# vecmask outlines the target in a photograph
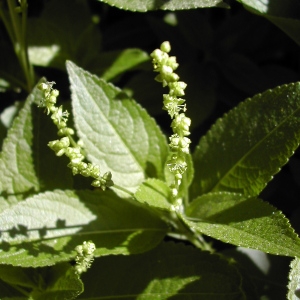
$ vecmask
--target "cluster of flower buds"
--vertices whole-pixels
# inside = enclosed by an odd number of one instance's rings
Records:
[[[175,182],[171,185],[173,197],[178,196],[178,189],[181,183],[183,173],[185,172],[187,167],[186,156],[189,152],[189,144],[192,142],[186,137],[190,134],[189,129],[191,123],[191,119],[185,116],[186,107],[184,99],[180,98],[185,95],[184,91],[187,85],[183,81],[179,81],[179,76],[174,72],[178,67],[179,65],[176,61],[176,57],[167,55],[171,49],[170,42],[163,42],[159,49],[154,50],[151,54],[154,70],[154,71],[159,73],[155,78],[156,81],[161,82],[163,86],[169,88],[169,93],[163,95],[163,109],[166,110],[173,120],[171,125],[173,133],[170,138],[170,143],[169,145],[172,152],[171,157],[167,162],[168,167],[175,177]]]
[[[71,128],[67,127],[67,123],[69,115],[68,111],[63,111],[63,106],[57,107],[56,104],[57,98],[59,94],[59,90],[53,89],[54,82],[47,82],[39,84],[39,88],[43,93],[43,97],[39,105],[41,107],[45,107],[47,114],[51,114],[51,118],[58,129],[58,134],[61,138],[58,140],[50,141],[48,145],[56,154],[58,156],[66,155],[70,160],[68,167],[72,169],[73,175],[80,174],[86,177],[90,177],[94,178],[92,185],[101,189],[104,190],[108,187],[113,186],[112,176],[110,172],[105,173],[102,177],[100,174],[100,170],[99,166],[89,163],[84,162],[85,157],[82,152],[82,146],[81,142],[75,143],[72,137],[75,131]]]
[[[75,267],[76,273],[80,275],[84,272],[86,272],[88,268],[90,268],[92,263],[94,259],[94,251],[96,250],[96,246],[95,245],[92,241],[87,241],[89,242],[84,241],[82,245],[80,245],[76,246],[75,250],[77,253],[77,255],[75,259],[76,263]]]

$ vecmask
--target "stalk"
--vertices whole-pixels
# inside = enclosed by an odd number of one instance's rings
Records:
[[[15,0],[7,0],[7,2],[10,19],[6,17],[4,10],[1,7],[1,17],[8,33],[14,48],[15,53],[24,74],[26,81],[26,89],[29,93],[31,91],[34,85],[35,79],[33,68],[29,60],[28,52],[27,35],[27,0],[20,0],[20,6],[18,7]]]

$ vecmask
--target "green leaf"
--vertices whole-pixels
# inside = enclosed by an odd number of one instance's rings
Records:
[[[36,300],[47,300],[60,299],[69,300],[77,298],[77,296],[83,292],[83,284],[79,277],[75,272],[74,267],[67,263],[62,263],[46,269],[47,270],[42,270],[41,274],[44,280],[44,285],[47,287],[43,290],[39,289],[34,290],[31,296]]]
[[[300,256],[300,240],[283,214],[275,208],[267,203],[259,199],[247,197],[243,195],[223,192],[211,193],[201,196],[194,200],[186,210],[185,222],[192,228],[198,232],[215,238],[224,242],[233,244],[239,246],[256,249],[272,254],[290,256]]]
[[[200,141],[194,154],[195,179],[192,185],[191,191],[194,198],[204,193],[220,191],[226,191],[242,193],[248,196],[257,196],[272,178],[288,160],[299,145],[300,137],[300,83],[293,83],[288,85],[284,85],[257,95],[242,103],[218,120]]]
[[[42,95],[40,90],[35,87],[23,105],[18,114],[14,119],[6,138],[3,142],[2,151],[0,155],[0,179],[1,177],[0,188],[1,193],[0,202],[0,211],[9,205],[21,200],[31,194],[39,191],[42,189],[71,188],[73,183],[71,172],[66,166],[68,162],[67,160],[62,164],[62,160],[56,157],[47,145],[50,140],[57,139],[57,130],[50,118],[43,113],[43,109],[37,107]]]
[[[163,171],[168,152],[168,146],[165,137],[152,118],[135,102],[127,98],[119,89],[99,78],[81,69],[71,62],[67,62],[67,67],[71,83],[72,97],[72,102],[74,114],[74,119],[78,134],[84,143],[86,152],[90,161],[100,166],[103,173],[108,170],[112,172],[113,180],[116,184],[133,191],[148,177],[158,177],[160,180],[164,178]]]
[[[103,257],[95,261],[91,269],[82,278],[85,285],[85,291],[78,299],[125,299],[154,300],[158,299],[162,300],[167,299],[224,300],[245,299],[245,295],[241,287],[242,280],[234,265],[220,256],[201,251],[190,246],[186,246],[182,244],[168,243],[162,243],[160,246],[146,253],[127,257],[122,256],[108,257]]]
[[[124,50],[118,50],[107,52],[99,53],[97,57],[90,62],[86,67],[89,71],[98,75],[105,80],[109,81],[115,78],[126,71],[130,70],[137,67],[140,64],[144,62],[149,60],[149,55],[145,52],[139,49],[126,49]]]
[[[122,9],[134,11],[145,12],[151,10],[156,10],[160,9],[165,10],[172,10],[172,11],[176,10],[193,9],[207,7],[216,7],[229,8],[229,6],[221,0],[184,0],[186,1],[178,0],[171,0],[167,1],[161,0],[155,1],[157,0],[134,0],[130,1],[124,0],[98,0],[119,8]]]
[[[40,92],[36,87],[28,97],[18,115],[14,120],[12,125],[8,132],[7,138],[3,142],[2,150],[0,158],[0,179],[1,177],[0,188],[1,192],[7,199],[0,202],[0,207],[4,207],[9,203],[15,203],[18,198],[22,198],[22,194],[39,190],[39,182],[35,172],[32,147],[33,143],[33,136],[32,132],[33,128],[33,118],[31,112],[31,105],[42,97]]]
[[[101,47],[101,37],[98,28],[92,21],[92,16],[86,1],[78,1],[66,0],[62,2],[58,0],[46,1],[45,8],[40,16],[36,18],[29,18],[28,23],[28,30],[29,54],[30,60],[34,65],[41,66],[46,66],[65,70],[65,60],[71,59],[81,65],[86,65],[98,55]]]
[[[1,146],[0,148],[2,152],[2,144],[4,140],[7,135],[7,132],[8,130],[11,126],[15,117],[18,113],[21,107],[21,103],[19,102],[17,102],[13,105],[9,106],[4,109],[0,115],[0,132]]]
[[[266,18],[277,26],[283,31],[299,45],[300,45],[300,39],[299,35],[300,25],[299,4],[297,0],[280,0],[272,1],[250,0],[236,0],[244,5],[243,6],[251,12],[258,15],[262,16]]]
[[[299,257],[297,257],[292,261],[291,266],[291,270],[289,276],[288,292],[287,299],[290,300],[299,300],[300,298],[300,261]]]
[[[118,197],[110,191],[103,193],[88,191],[74,191],[58,191],[42,193],[11,206],[0,214],[0,249],[0,263],[26,267],[34,267],[52,265],[57,262],[69,260],[75,256],[74,248],[85,240],[91,240],[95,243],[97,248],[95,254],[97,256],[112,254],[128,254],[146,251],[156,246],[165,235],[167,227],[160,219],[147,210],[136,204]]]
[[[171,197],[171,193],[170,189],[165,182],[161,181],[157,179],[148,179],[140,185],[134,196],[139,202],[144,203],[156,208],[165,210],[170,211],[171,207],[171,203],[168,201]]]

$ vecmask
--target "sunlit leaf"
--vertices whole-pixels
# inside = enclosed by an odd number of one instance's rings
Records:
[[[99,53],[97,57],[94,59],[86,66],[89,71],[98,75],[105,80],[110,81],[115,78],[119,75],[136,67],[140,64],[148,60],[149,60],[149,55],[145,52],[139,49],[126,49],[124,50],[119,50]]]
[[[57,262],[70,260],[75,257],[75,247],[87,240],[92,240],[96,245],[96,256],[112,254],[128,254],[146,251],[157,245],[165,235],[167,229],[164,223],[150,212],[135,204],[120,198],[108,191],[104,193],[85,191],[76,192],[58,191],[42,193],[18,203],[4,210],[0,215],[0,248],[0,263],[27,267],[52,265]]]
[[[292,261],[291,266],[291,270],[289,276],[288,294],[287,297],[288,300],[299,300],[300,298],[300,261],[299,256]]]
[[[33,118],[31,111],[32,105],[42,96],[39,90],[35,88],[28,97],[23,107],[19,112],[18,116],[15,118],[11,127],[8,131],[6,139],[3,141],[2,150],[0,157],[0,189],[2,194],[6,199],[1,200],[0,205],[1,207],[5,207],[9,203],[15,203],[17,198],[22,198],[22,194],[39,190],[39,182],[35,172],[35,168],[33,160],[33,148],[32,150],[33,142]]]
[[[287,218],[279,211],[268,203],[256,198],[248,198],[243,195],[223,192],[211,193],[201,196],[193,201],[186,211],[186,215],[185,222],[198,232],[215,238],[224,242],[233,244],[239,246],[256,249],[273,254],[289,256],[300,256],[300,239],[291,227]]]
[[[169,187],[162,181],[155,179],[148,179],[148,180],[141,184],[136,193],[135,192],[135,197],[139,202],[148,204],[149,205],[156,208],[163,209],[169,211],[171,207],[171,203],[168,201],[171,197],[171,192]]]
[[[130,1],[126,0],[98,0],[104,2],[112,6],[115,6],[121,9],[134,11],[145,12],[151,10],[160,10],[158,9],[167,10],[178,10],[191,9],[207,7],[219,7],[228,8],[229,6],[221,0],[184,0],[186,1],[178,0],[171,0],[167,1],[161,0],[155,1],[157,0],[134,0]]]
[[[115,183],[123,187],[134,191],[145,178],[150,177],[156,177],[163,179],[163,171],[164,165],[168,152],[168,147],[166,139],[153,119],[148,115],[146,111],[135,102],[122,93],[119,89],[99,78],[81,69],[71,62],[67,62],[67,66],[71,83],[74,118],[78,133],[84,144],[89,159],[94,163],[100,166],[102,172],[111,171]]]
[[[266,185],[287,161],[297,148],[300,140],[300,83],[293,83],[288,85],[284,85],[257,95],[245,101],[218,120],[200,141],[194,154],[195,179],[192,186],[193,197],[209,192],[226,191],[240,193],[250,196],[256,196],[264,189]]]

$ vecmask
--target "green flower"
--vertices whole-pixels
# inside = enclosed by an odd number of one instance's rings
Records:
[[[173,121],[172,120],[171,126],[174,132],[178,133],[180,135],[186,136],[190,134],[189,129],[189,128],[191,124],[191,119],[187,117],[186,117],[184,113],[180,113],[182,114],[177,115]]]
[[[69,115],[70,114],[66,111],[63,112],[62,108],[63,108],[61,105],[60,107],[55,109],[56,110],[52,113],[51,120],[52,118],[55,125],[56,123],[56,125],[63,121],[65,123],[67,122]]]
[[[63,106],[56,107],[56,99],[59,94],[58,90],[53,89],[54,82],[47,82],[39,84],[39,89],[43,92],[44,98],[40,102],[40,106],[46,108],[47,114],[52,113],[51,118],[58,129],[58,136],[62,137],[61,139],[49,142],[48,145],[55,153],[58,156],[66,155],[71,160],[67,167],[71,168],[73,175],[79,174],[85,177],[91,177],[95,179],[92,184],[93,186],[100,187],[104,190],[108,187],[113,186],[112,176],[110,172],[108,172],[101,176],[99,166],[89,163],[84,162],[85,157],[82,153],[82,143],[80,140],[76,145],[76,143],[71,136],[74,134],[74,129],[67,127],[67,123],[69,115],[68,111],[63,111]]]
[[[174,56],[170,57],[168,53],[171,51],[171,47],[170,43],[166,41],[161,44],[160,49],[154,50],[151,54],[154,71],[159,73],[155,78],[155,80],[162,83],[163,87],[169,87],[169,93],[163,95],[163,109],[166,110],[173,120],[171,124],[173,135],[171,135],[169,145],[172,152],[171,158],[166,162],[169,169],[174,175],[174,182],[171,186],[172,195],[175,200],[178,195],[178,190],[181,183],[182,177],[187,168],[186,158],[185,155],[189,153],[189,147],[191,140],[187,137],[190,133],[189,128],[191,124],[191,119],[185,116],[186,108],[185,100],[180,97],[185,96],[185,89],[188,85],[182,81],[179,81],[180,77],[174,72],[179,66]]]
[[[94,260],[94,253],[96,249],[96,248],[95,244],[91,241],[87,241],[89,242],[84,241],[82,245],[80,245],[76,246],[75,250],[77,253],[77,255],[75,259],[76,263],[75,268],[77,274],[80,275],[84,272],[86,272],[88,268],[90,268],[92,263]]]

